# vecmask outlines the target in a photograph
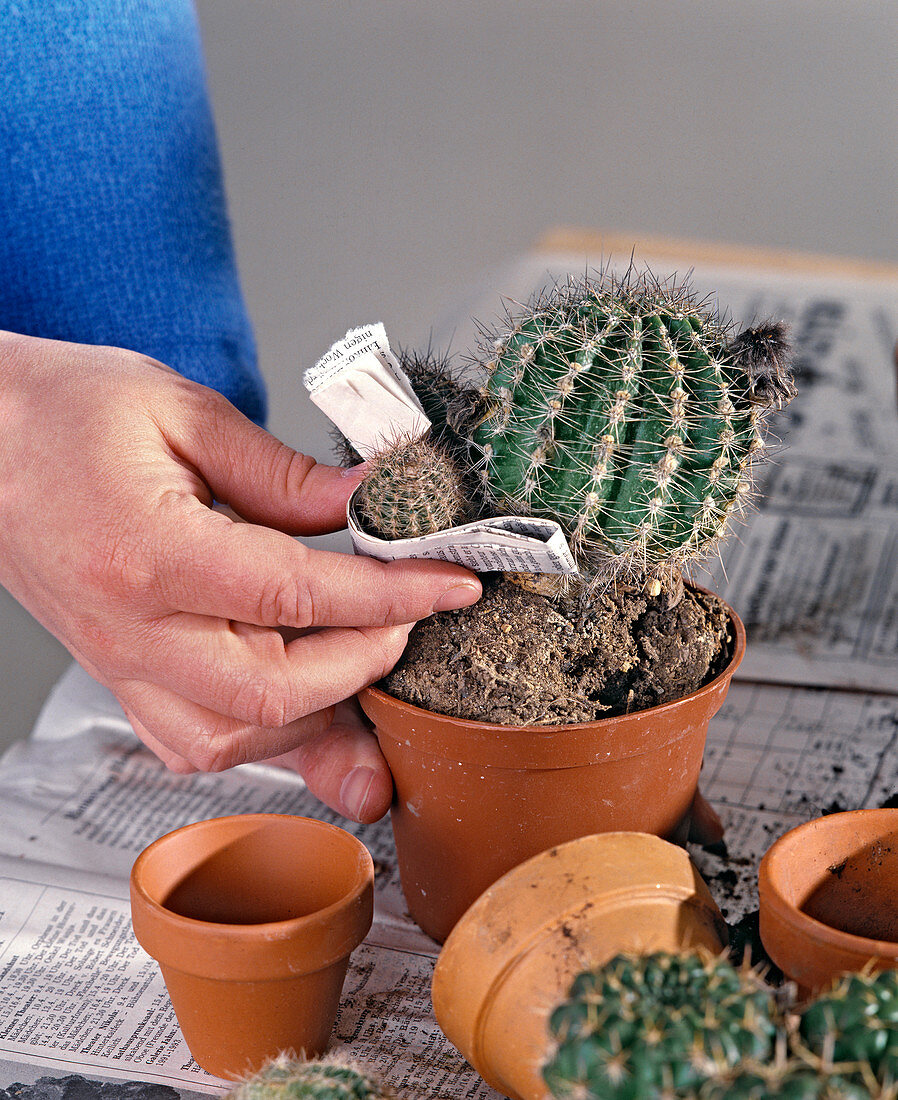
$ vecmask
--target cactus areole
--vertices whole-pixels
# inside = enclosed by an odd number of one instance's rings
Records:
[[[648,573],[676,570],[713,547],[741,509],[751,485],[751,460],[764,449],[762,429],[766,413],[786,403],[795,392],[783,367],[787,344],[782,326],[771,323],[735,336],[731,327],[697,303],[687,289],[632,275],[620,281],[607,276],[595,281],[577,281],[556,289],[510,320],[507,332],[489,336],[484,415],[470,436],[490,509],[554,518],[564,527],[576,557],[594,569],[604,566]]]

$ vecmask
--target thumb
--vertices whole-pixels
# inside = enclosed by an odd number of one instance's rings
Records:
[[[185,431],[184,425],[169,442],[179,456],[194,467],[218,500],[229,505],[244,519],[296,535],[315,535],[344,528],[347,500],[366,472],[363,466],[348,470],[317,463],[315,459],[294,450],[245,417],[222,396],[205,392],[203,400]]]

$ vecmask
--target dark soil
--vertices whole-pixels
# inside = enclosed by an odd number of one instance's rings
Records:
[[[391,695],[426,709],[462,718],[514,725],[551,725],[585,721],[644,709],[691,693],[715,676],[727,661],[733,639],[725,606],[713,595],[688,589],[674,608],[667,608],[665,596],[652,598],[640,592],[608,590],[588,601],[582,596],[548,598],[522,588],[497,574],[485,576],[482,600],[472,607],[434,615],[415,626],[401,662],[379,685]]]

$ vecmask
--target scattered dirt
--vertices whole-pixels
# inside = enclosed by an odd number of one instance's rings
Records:
[[[666,608],[664,595],[654,598],[628,591],[606,591],[587,602],[583,596],[549,598],[524,589],[497,574],[484,576],[484,597],[473,607],[432,616],[415,626],[402,660],[380,685],[389,694],[427,709],[457,717],[516,725],[548,725],[585,721],[644,709],[691,693],[716,675],[726,662],[733,641],[725,605],[715,596],[689,589],[674,608]]]
[[[759,911],[755,909],[744,916],[738,921],[729,925],[729,958],[735,966],[748,965],[758,970],[769,984],[774,987],[782,985],[785,979],[782,972],[768,955],[760,938],[759,923]]]

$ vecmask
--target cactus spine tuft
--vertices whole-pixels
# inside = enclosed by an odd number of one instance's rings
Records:
[[[597,281],[573,281],[539,299],[486,344],[485,413],[472,435],[489,510],[546,516],[558,520],[568,534],[575,556],[590,567],[667,574],[712,548],[741,509],[751,485],[751,462],[764,449],[762,426],[769,410],[783,406],[794,391],[787,372],[788,346],[783,326],[771,323],[733,338],[731,328],[696,302],[686,288],[631,276],[619,281],[606,275]]]

